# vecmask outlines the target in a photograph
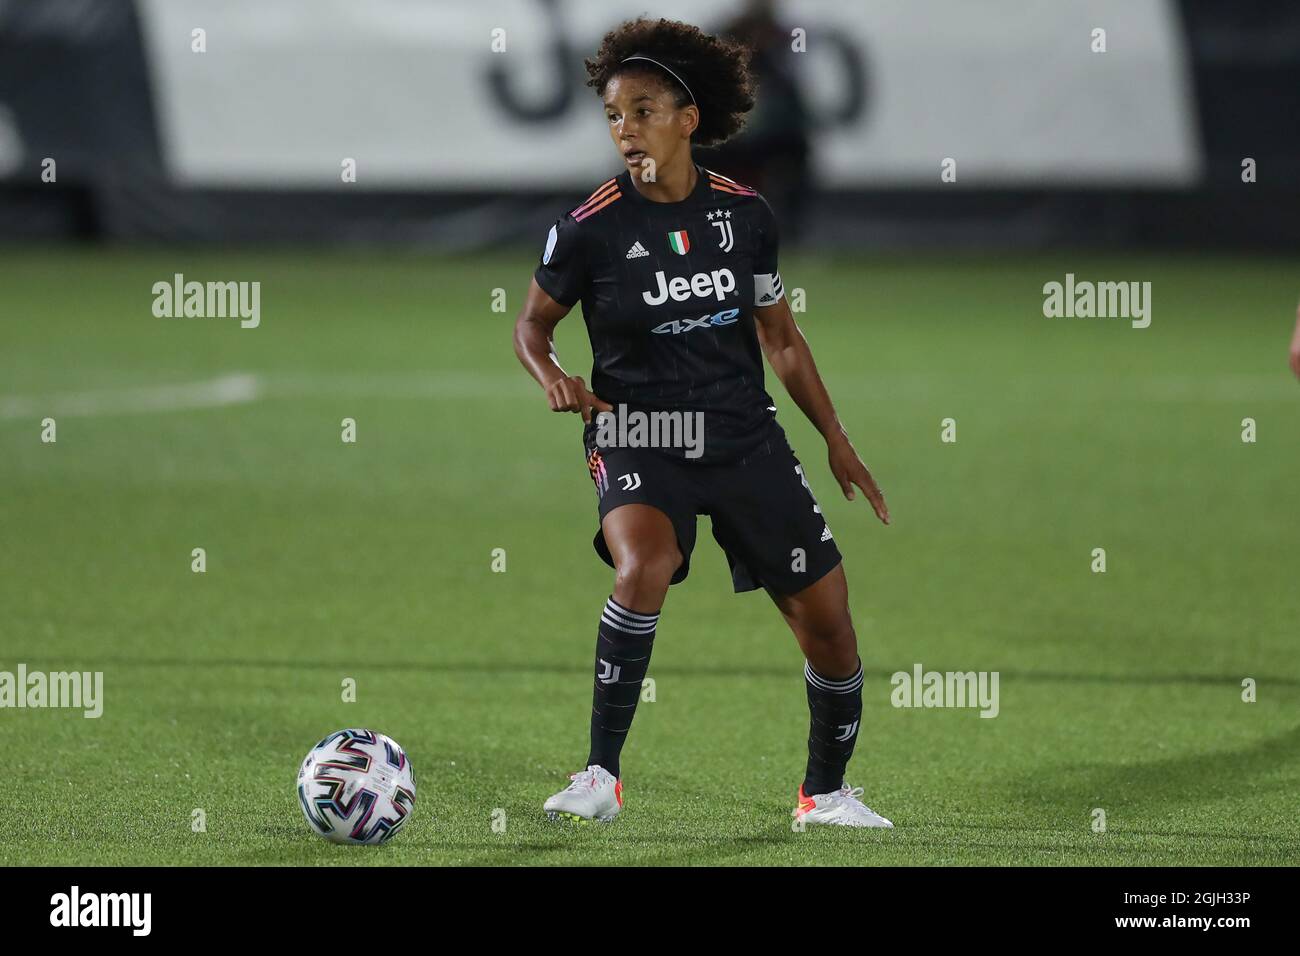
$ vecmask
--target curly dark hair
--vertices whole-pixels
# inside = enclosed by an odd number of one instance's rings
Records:
[[[644,61],[622,62],[635,54],[649,57],[666,65],[689,85],[700,114],[699,124],[691,140],[704,147],[721,143],[743,129],[746,115],[754,106],[754,80],[750,66],[751,49],[741,44],[706,34],[696,26],[673,20],[638,18],[623,23],[605,35],[595,58],[583,60],[589,76],[587,83],[602,97],[608,83],[619,73],[645,69],[658,75],[675,95],[677,108],[689,105],[692,100],[687,91],[667,73]]]

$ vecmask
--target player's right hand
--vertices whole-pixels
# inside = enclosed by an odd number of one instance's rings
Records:
[[[579,412],[586,424],[591,422],[593,409],[598,412],[613,411],[613,406],[604,401],[588,390],[581,376],[567,376],[557,380],[547,387],[546,392],[552,412]]]

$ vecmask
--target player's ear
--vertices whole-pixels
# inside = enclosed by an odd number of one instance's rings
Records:
[[[685,137],[689,138],[699,126],[699,111],[697,106],[692,104],[682,108],[682,131]]]

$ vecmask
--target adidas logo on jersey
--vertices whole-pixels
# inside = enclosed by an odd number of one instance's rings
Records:
[[[628,251],[626,255],[626,259],[631,259],[649,256],[649,252],[645,249],[639,241],[636,241],[632,247]]]
[[[825,525],[823,531],[821,535],[820,541],[824,542],[828,540],[831,540],[833,536],[828,526],[829,525]]]

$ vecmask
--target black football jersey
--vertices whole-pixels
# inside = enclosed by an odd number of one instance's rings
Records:
[[[702,449],[660,448],[665,454],[703,463],[733,461],[778,431],[773,401],[765,390],[763,358],[755,327],[753,307],[775,303],[784,295],[777,267],[778,236],[774,216],[767,202],[753,189],[698,166],[698,180],[690,195],[680,202],[654,202],[639,194],[628,170],[605,183],[551,228],[535,277],[539,287],[559,303],[570,306],[580,301],[594,356],[589,388],[618,411],[702,413],[693,419],[704,426]],[[597,447],[595,422],[583,431],[587,448]]]

